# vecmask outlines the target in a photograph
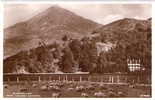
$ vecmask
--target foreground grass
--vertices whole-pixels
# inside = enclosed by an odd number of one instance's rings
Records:
[[[70,97],[87,97],[91,98],[95,97],[112,98],[116,98],[137,97],[151,97],[151,86],[141,86],[134,84],[136,85],[120,84],[106,84],[99,82],[101,83],[83,82],[56,82],[52,81],[54,82],[22,82],[18,83],[14,82],[10,83],[5,83],[4,86],[4,97],[43,97],[59,97],[63,98]],[[98,95],[94,95],[98,93],[103,94],[103,95],[96,96]],[[82,87],[80,88],[78,90],[78,87]],[[57,95],[58,94],[60,95]]]

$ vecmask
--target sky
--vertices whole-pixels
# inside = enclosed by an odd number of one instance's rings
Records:
[[[81,16],[89,19],[101,24],[107,24],[116,20],[124,18],[130,18],[143,19],[147,19],[151,17],[151,8],[152,10],[151,4],[94,4],[90,3],[76,4],[75,3],[69,4],[64,3],[60,3],[58,4],[5,4],[4,7],[4,28],[11,26],[19,22],[27,20],[50,7],[54,5],[57,5],[61,7],[71,11]]]

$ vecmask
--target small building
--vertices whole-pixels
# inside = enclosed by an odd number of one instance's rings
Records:
[[[141,70],[141,63],[140,59],[127,59],[127,64],[130,71],[130,72],[139,71]]]
[[[107,43],[98,42],[96,43],[97,51],[97,55],[99,56],[101,52],[107,52],[108,51],[115,46],[115,45],[109,42]]]

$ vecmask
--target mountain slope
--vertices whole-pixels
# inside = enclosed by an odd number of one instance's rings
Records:
[[[92,34],[96,34],[94,33],[100,34],[103,41],[106,42],[111,42],[115,43],[118,42],[123,44],[121,45],[129,45],[126,43],[132,43],[137,42],[141,40],[146,40],[150,41],[151,39],[151,21],[150,19],[146,20],[141,20],[125,18],[126,19],[122,19],[111,23],[103,26],[99,28],[98,28],[92,32]],[[151,45],[150,43],[149,45]]]
[[[50,70],[43,65],[49,64],[51,66],[50,64],[52,61],[48,59],[54,59],[54,57],[60,59],[59,66],[67,67],[69,69],[67,70],[72,70],[69,68],[75,67],[74,65],[74,61],[75,59],[80,62],[76,65],[82,66],[80,68],[85,71],[89,71],[93,72],[98,71],[93,68],[97,68],[100,73],[104,73],[105,71],[116,72],[121,71],[126,73],[128,68],[127,63],[127,59],[136,59],[141,60],[141,66],[147,69],[147,71],[151,70],[151,29],[152,31],[151,24],[151,19],[146,20],[126,19],[122,19],[117,21],[116,21],[107,25],[101,26],[103,27],[98,28],[91,32],[92,34],[87,35],[80,39],[68,41],[67,39],[65,40],[69,45],[70,46],[65,45],[64,48],[59,49],[60,45],[60,43],[56,44],[48,45],[41,47],[18,53],[15,55],[4,59],[4,72],[13,72],[13,70],[15,70],[17,65],[24,65],[26,69],[30,71],[30,73],[32,68],[34,72],[44,72],[44,71],[41,70],[48,70],[46,72]],[[102,43],[104,44],[103,49],[105,46],[105,44],[112,44],[110,45],[116,44],[111,49],[106,52],[102,52],[98,57],[97,54],[97,42]],[[18,41],[22,40],[26,40],[30,38],[24,38],[22,39],[20,37]],[[61,55],[61,54],[65,54],[66,51],[66,56]],[[105,69],[102,67],[101,66],[105,66]],[[36,67],[41,66],[38,68]],[[29,32],[26,33],[29,34]],[[52,52],[55,51],[55,53]],[[11,42],[14,40],[10,41]]]
[[[151,69],[151,47],[152,49],[151,44],[152,29],[151,25],[152,21],[151,19],[145,20],[141,20],[125,18],[126,19],[122,19],[109,24],[101,27],[97,29],[92,32],[94,34],[100,34],[98,41],[99,40],[100,40],[105,43],[109,42],[115,44],[116,44],[116,49],[115,47],[114,51],[117,56],[115,59],[121,60],[117,62],[123,62],[123,59],[125,64],[126,64],[126,59],[141,59],[141,63],[142,63],[144,67]]]
[[[78,38],[87,34],[91,32],[92,30],[100,25],[94,22],[79,16],[67,10],[57,6],[53,6],[35,16],[28,20],[24,22],[18,23],[12,26],[5,29],[4,32],[4,52],[5,50],[4,54],[5,56],[9,56],[18,52],[26,49],[33,48],[37,47],[38,43],[38,41],[42,40],[46,42],[46,43],[50,43],[54,41],[55,40],[59,40],[63,37],[61,36],[67,35],[73,37]]]

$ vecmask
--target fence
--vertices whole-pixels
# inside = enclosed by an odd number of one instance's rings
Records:
[[[6,73],[8,74],[4,74],[3,80],[5,81],[3,82],[14,82],[31,81],[39,81],[37,82],[44,81],[50,81],[54,80],[61,81],[84,81],[97,82],[101,82],[113,84],[123,84],[131,82],[134,83],[142,83],[151,84],[151,77],[147,75],[144,75],[143,78],[138,76],[131,75],[125,74],[114,74],[108,73],[110,74],[96,75],[91,75],[87,73],[79,74],[72,73],[58,74],[41,73],[22,74],[15,74],[9,73],[11,74]]]

